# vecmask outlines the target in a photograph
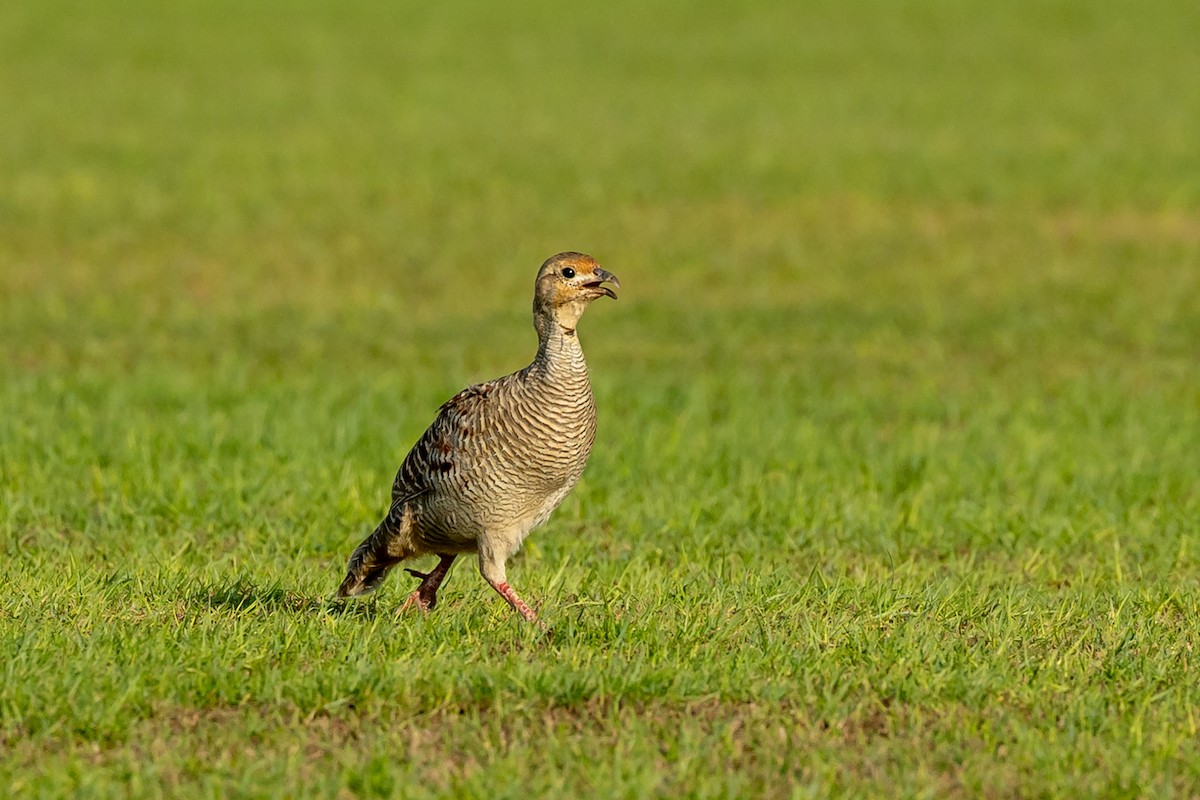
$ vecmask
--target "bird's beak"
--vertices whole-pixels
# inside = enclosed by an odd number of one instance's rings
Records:
[[[618,278],[613,274],[601,268],[598,267],[593,270],[594,281],[590,281],[585,285],[589,288],[595,289],[600,293],[613,299],[617,299],[617,295],[612,288],[602,285],[605,283],[611,283],[613,287],[620,288],[620,283]]]

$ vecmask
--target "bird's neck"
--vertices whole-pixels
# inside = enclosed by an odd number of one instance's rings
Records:
[[[582,348],[573,324],[577,319],[573,319],[569,328],[564,319],[550,314],[537,316],[535,323],[539,338],[539,349],[531,366],[533,370],[547,375],[582,374],[586,375],[587,369]]]

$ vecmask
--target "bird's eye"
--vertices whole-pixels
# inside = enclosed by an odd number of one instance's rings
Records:
[[[563,268],[561,273],[563,277],[569,279],[574,277],[576,273],[573,268],[568,267]]]

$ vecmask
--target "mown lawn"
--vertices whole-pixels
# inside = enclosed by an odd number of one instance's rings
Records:
[[[155,4],[148,1],[0,3],[0,795],[19,797],[828,797],[1200,797],[1200,147],[1200,6],[1184,1],[955,3],[939,0],[732,4],[292,2]],[[432,615],[396,615],[410,581],[400,574],[365,603],[333,602],[347,554],[382,514],[396,465],[442,401],[464,385],[522,367],[534,353],[528,306],[537,264],[562,249],[589,251],[622,279],[621,300],[596,305],[582,323],[602,425],[585,481],[509,567],[510,580],[555,629],[549,639],[519,622],[467,561],[457,565]]]

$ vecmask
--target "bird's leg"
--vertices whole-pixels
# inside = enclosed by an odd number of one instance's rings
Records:
[[[479,552],[479,565],[481,574],[490,586],[515,610],[527,620],[537,624],[543,632],[548,630],[547,626],[539,619],[534,611],[521,599],[507,582],[505,566],[506,553],[503,540],[500,541],[501,549],[496,548],[494,541],[481,540]]]
[[[525,619],[538,625],[542,631],[548,631],[547,625],[539,619],[534,611],[521,599],[507,582],[503,581],[494,582],[490,580],[488,582],[496,592],[508,602],[510,606],[521,614]]]
[[[424,573],[411,569],[405,569],[409,574],[421,579],[420,585],[407,599],[401,608],[402,611],[410,606],[415,605],[423,611],[430,611],[436,607],[436,594],[455,559],[455,555],[440,555],[440,562],[428,573]]]

